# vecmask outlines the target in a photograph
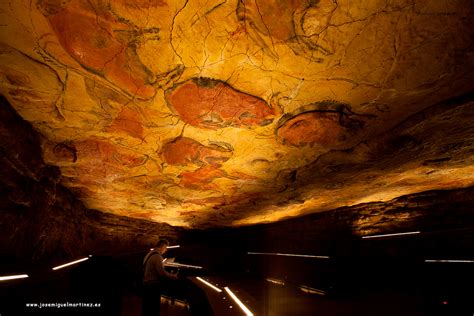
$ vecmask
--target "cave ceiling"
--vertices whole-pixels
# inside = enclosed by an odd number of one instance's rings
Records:
[[[362,203],[390,200],[400,196],[429,190],[461,188],[474,185],[474,117],[472,92],[474,87],[473,16],[471,1],[417,0],[396,1],[302,0],[177,1],[157,0],[62,0],[14,1],[2,1],[0,13],[0,89],[18,113],[42,135],[42,152],[45,163],[61,168],[61,183],[89,208],[108,213],[189,227],[234,226],[266,222]]]

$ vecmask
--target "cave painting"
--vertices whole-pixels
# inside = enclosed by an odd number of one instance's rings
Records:
[[[166,162],[171,165],[184,165],[193,164],[201,166],[209,165],[217,167],[230,158],[233,153],[227,148],[215,145],[211,146],[205,146],[198,142],[190,138],[182,137],[178,137],[178,138],[166,143],[163,147],[162,152],[163,157]]]
[[[129,94],[144,99],[151,98],[156,93],[152,85],[153,77],[149,70],[141,63],[136,53],[137,38],[138,30],[113,14],[109,5],[101,1],[82,1],[78,0],[66,1],[43,0],[38,2],[38,8],[46,16],[64,49],[80,64],[86,69],[105,78]]]
[[[54,70],[50,67],[37,61],[25,54],[10,46],[0,42],[0,93],[8,98],[15,105],[17,110],[23,117],[33,121],[44,121],[59,120],[63,119],[59,108],[58,107],[60,98],[64,90],[64,86]]]
[[[314,62],[324,62],[324,56],[331,54],[330,48],[321,46],[319,39],[322,32],[326,29],[329,24],[332,13],[336,10],[337,4],[332,0],[317,0],[313,1],[301,0],[291,0],[287,1],[273,0],[268,1],[256,0],[239,0],[236,13],[246,32],[248,33],[255,43],[264,48],[267,53],[274,58],[279,58],[275,50],[275,45],[283,43],[289,46],[296,55],[302,55]]]
[[[107,131],[112,133],[115,132],[122,132],[136,138],[141,139],[143,138],[143,126],[140,118],[140,114],[126,107],[123,107],[121,112],[115,119],[111,125],[107,129]]]
[[[134,167],[141,165],[147,160],[147,157],[141,154],[103,140],[93,138],[82,141],[74,142],[72,146],[76,149],[78,162],[81,162],[82,159],[112,164],[117,164],[121,166]]]
[[[190,189],[197,190],[218,190],[218,186],[212,183],[215,179],[225,177],[227,176],[226,172],[221,170],[214,166],[206,166],[190,172],[184,172],[179,175],[180,181],[179,186]]]
[[[144,164],[147,160],[147,156],[113,144],[107,141],[96,138],[88,138],[90,139],[80,140],[73,142],[69,142],[57,143],[47,142],[43,144],[44,158],[46,162],[60,165],[64,167],[63,173],[69,176],[73,176],[82,175],[78,182],[88,181],[95,178],[96,182],[105,182],[116,178],[127,173],[124,169],[133,168]]]
[[[347,105],[334,101],[322,101],[302,107],[292,114],[286,114],[279,120],[276,135],[280,143],[297,147],[318,145],[330,147],[339,145],[350,135],[352,135],[362,127],[364,122],[362,118],[354,119],[355,114],[348,110]]]
[[[76,162],[77,160],[77,153],[76,148],[66,143],[60,143],[53,145],[49,144],[45,144],[44,148],[44,150],[46,146],[52,146],[52,150],[45,150],[45,158],[48,160],[61,163],[61,162],[65,163]],[[48,153],[53,154],[48,157]],[[49,149],[51,148],[46,148]]]
[[[43,145],[45,161],[62,166],[62,172],[66,183],[75,188],[82,187],[88,187],[93,188],[113,182],[127,176],[129,171],[146,163],[149,157],[98,138],[90,138],[68,143],[58,143],[60,144],[47,143]]]
[[[278,130],[277,134],[279,139],[283,144],[287,144],[295,146],[301,146],[318,144],[323,145],[327,145],[339,141],[339,139],[344,132],[344,128],[338,122],[339,115],[336,113],[325,113],[311,112],[298,115],[285,122]]]
[[[221,169],[222,164],[230,159],[233,154],[233,150],[230,144],[223,142],[211,142],[211,145],[206,146],[193,139],[180,136],[178,138],[165,142],[161,151],[162,158],[167,164],[175,166],[200,166],[196,169],[191,171],[183,171],[178,176],[179,179],[178,186],[182,188],[194,190],[211,190],[220,191],[219,186],[213,182],[215,179],[224,178],[234,181],[234,184],[238,186],[239,181],[249,183],[257,181],[257,177],[235,170],[229,173]],[[198,203],[188,202],[194,204]]]
[[[167,2],[163,0],[116,0],[116,2],[118,2],[127,7],[132,8],[137,8],[144,9],[160,7],[167,7]]]
[[[213,129],[222,128],[230,126],[239,128],[264,126],[270,124],[273,120],[276,112],[266,102],[259,98],[236,90],[227,84],[217,80],[206,78],[198,78],[184,82],[173,89],[169,89],[165,94],[168,105],[174,112],[178,114],[183,121],[191,125],[202,128]]]
[[[171,165],[181,166],[192,165],[197,165],[201,167],[192,171],[181,172],[178,176],[180,180],[178,185],[183,188],[195,190],[203,189],[206,190],[218,190],[218,186],[212,183],[216,178],[229,177],[225,171],[219,169],[220,166],[231,157],[232,153],[230,149],[230,144],[224,147],[216,145],[206,146],[192,139],[184,137],[179,137],[171,141],[165,143],[162,150],[162,156],[165,162]]]
[[[90,207],[109,213],[184,225],[239,225],[280,219],[342,206],[394,198],[401,194],[472,185],[473,180],[467,142],[470,103],[460,107],[460,102],[472,102],[463,96],[472,90],[472,46],[469,1],[418,1],[252,0],[223,1],[113,0],[36,0],[32,1],[3,1],[0,52],[0,91],[12,106],[40,135],[43,161],[61,171],[60,181]],[[424,112],[432,105],[436,105],[431,112]]]

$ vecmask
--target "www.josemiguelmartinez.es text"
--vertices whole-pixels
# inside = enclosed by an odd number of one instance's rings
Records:
[[[81,302],[54,302],[46,303],[40,302],[42,303],[27,303],[25,304],[27,308],[99,308],[101,307],[101,303]]]

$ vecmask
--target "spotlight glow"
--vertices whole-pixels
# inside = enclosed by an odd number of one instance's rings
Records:
[[[285,285],[285,282],[281,280],[269,278],[266,278],[266,281],[271,283],[281,285]]]
[[[182,308],[187,308],[189,307],[187,303],[184,301],[179,299],[173,298],[169,296],[163,295],[161,295],[161,301],[165,301],[171,305],[173,304]]]
[[[247,252],[247,254],[252,255],[271,255],[280,256],[297,257],[312,258],[327,259],[331,258],[328,256],[322,256],[310,255],[296,254],[278,253],[273,253],[255,252]]]
[[[413,232],[395,233],[391,234],[373,235],[366,236],[362,236],[362,239],[377,238],[390,237],[394,236],[411,235],[416,234],[420,234],[420,231],[413,231]]]
[[[427,259],[429,260],[425,260],[425,262],[430,263],[474,263],[474,260],[453,260],[449,259],[445,260],[441,260]]]
[[[89,259],[89,257],[84,257],[86,258],[79,259],[72,262],[71,262],[52,268],[52,270],[56,270],[72,265],[85,261]]]
[[[304,286],[300,286],[299,289],[304,292],[311,294],[316,294],[324,296],[326,293],[325,291],[313,288],[306,286],[302,285]]]
[[[19,279],[27,278],[30,277],[26,274],[22,274],[20,275],[16,275],[4,276],[0,276],[0,281],[4,281],[8,280]]]
[[[207,285],[209,287],[213,289],[218,292],[222,292],[222,290],[215,286],[203,279],[199,277],[196,277],[196,279]]]
[[[224,289],[231,297],[239,306],[244,312],[247,316],[252,316],[254,315],[239,299],[228,287],[224,287]]]

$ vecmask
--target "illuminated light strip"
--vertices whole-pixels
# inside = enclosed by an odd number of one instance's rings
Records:
[[[180,248],[180,245],[175,245],[171,246],[167,246],[167,250],[168,249]],[[150,248],[150,251],[152,251],[156,248]]]
[[[300,290],[307,293],[314,294],[323,295],[323,297],[326,293],[325,291],[313,288],[306,286],[299,286]]]
[[[432,263],[474,263],[474,260],[436,260],[428,259],[430,260],[425,260],[425,262]]]
[[[281,256],[298,257],[317,258],[324,259],[328,259],[331,257],[327,256],[322,256],[310,255],[294,254],[276,253],[272,253],[254,252],[247,252],[247,254],[252,255],[272,255]]]
[[[222,292],[223,291],[219,288],[215,286],[203,279],[199,277],[197,277],[195,278],[208,286],[218,292]]]
[[[173,262],[168,262],[164,264],[166,265],[164,266],[179,267],[185,267],[190,268],[201,269],[204,267],[191,265],[184,264]]]
[[[161,295],[161,298],[171,303],[172,302],[174,303],[172,304],[182,307],[188,307],[188,304],[184,301],[164,295]]]
[[[411,232],[397,233],[390,234],[374,235],[366,236],[362,236],[362,239],[377,238],[387,237],[396,236],[409,235],[418,234],[422,233],[419,231],[415,231]]]
[[[281,280],[269,278],[266,278],[265,280],[271,283],[277,284],[280,285],[285,285],[285,282]]]
[[[0,281],[10,280],[17,279],[21,279],[30,277],[26,274],[23,274],[19,275],[4,276],[0,276]]]
[[[89,259],[89,257],[84,257],[86,258],[79,259],[75,261],[68,263],[52,268],[52,270],[57,270],[65,267],[68,266],[79,263],[85,261]]]
[[[224,289],[231,297],[239,306],[244,312],[247,316],[253,316],[254,314],[241,302],[238,298],[228,287],[224,287]]]

